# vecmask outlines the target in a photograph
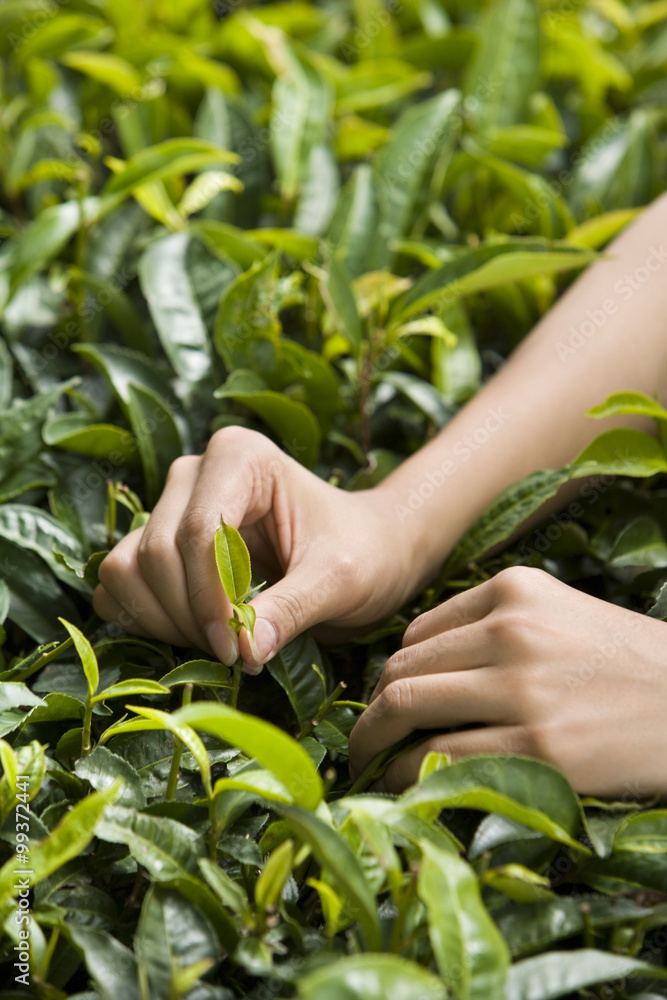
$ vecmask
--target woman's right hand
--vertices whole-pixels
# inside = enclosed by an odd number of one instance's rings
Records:
[[[401,527],[389,492],[378,490],[348,492],[329,485],[288,456],[264,435],[241,427],[229,427],[214,433],[203,456],[184,456],[172,464],[163,493],[147,524],[122,539],[102,562],[93,604],[100,615],[134,633],[176,644],[203,648],[230,666],[239,656],[239,638],[227,623],[232,611],[219,580],[214,555],[214,536],[221,517],[240,530],[250,550],[253,568],[274,583],[251,600],[257,614],[254,644],[244,628],[240,637],[240,652],[250,673],[257,671],[290,640],[311,626],[327,623],[319,635],[328,642],[343,637],[346,631],[381,619],[401,606],[422,584],[408,533]]]

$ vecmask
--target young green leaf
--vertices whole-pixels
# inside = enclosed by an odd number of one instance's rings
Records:
[[[58,618],[62,625],[66,628],[74,642],[75,647],[81,659],[88,686],[88,692],[91,699],[95,694],[99,685],[99,670],[96,656],[92,647],[88,640],[78,628],[61,618]]]
[[[255,758],[266,768],[274,773],[292,794],[295,802],[307,809],[315,809],[321,800],[323,791],[321,779],[307,752],[294,740],[273,724],[221,704],[198,702],[182,708],[173,713],[172,719],[179,723],[184,722],[196,729],[201,729],[234,746],[238,746],[247,755]]]
[[[240,603],[250,586],[251,578],[250,556],[246,545],[238,530],[228,523],[221,516],[221,523],[215,534],[215,558],[221,582],[226,595],[231,604],[235,605]]]

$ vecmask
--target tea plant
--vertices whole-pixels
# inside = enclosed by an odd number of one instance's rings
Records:
[[[233,424],[262,430],[298,461],[343,490],[371,488],[447,423],[580,272],[664,186],[667,9],[663,3],[541,0],[253,3],[4,0],[0,5],[0,618],[0,997],[45,1000],[422,999],[473,1000],[667,996],[667,823],[665,810],[632,787],[620,802],[579,797],[554,767],[523,757],[425,758],[418,783],[398,797],[374,794],[371,787],[405,745],[383,752],[352,785],[347,772],[348,736],[400,634],[415,615],[507,566],[528,563],[636,612],[651,608],[667,573],[665,410],[635,393],[603,401],[593,414],[647,414],[657,421],[658,437],[617,429],[602,435],[567,468],[536,473],[507,490],[462,538],[437,578],[416,600],[354,642],[324,652],[308,633],[288,644],[256,678],[190,650],[131,635],[93,615],[90,599],[105,552],[150,516],[174,458],[202,451],[213,432]],[[235,631],[253,639],[251,561],[240,532],[223,520],[211,542]],[[585,516],[543,550],[541,528],[508,545],[525,520],[569,479],[603,476]],[[650,613],[666,618],[664,591]]]

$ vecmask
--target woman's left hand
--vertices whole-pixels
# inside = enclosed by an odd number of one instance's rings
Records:
[[[518,753],[540,758],[560,768],[580,794],[635,797],[667,793],[667,728],[663,722],[667,705],[667,625],[577,591],[536,568],[515,567],[417,618],[405,633],[402,649],[390,658],[369,704],[349,738],[352,776],[357,776],[376,754],[417,730],[472,727],[434,737],[392,763],[382,782],[388,792],[399,792],[417,779],[421,760],[431,750],[456,758],[481,753]]]

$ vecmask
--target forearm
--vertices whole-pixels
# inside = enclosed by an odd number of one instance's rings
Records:
[[[632,390],[657,395],[667,386],[667,195],[658,200],[607,249],[608,258],[592,265],[540,322],[500,371],[431,443],[409,459],[377,488],[392,499],[398,522],[413,538],[414,551],[422,554],[422,573],[427,576],[437,568],[458,538],[505,487],[538,468],[558,468],[569,461],[604,429],[629,422],[628,417],[595,421],[585,416],[586,411],[615,391]],[[649,422],[634,425],[650,428]]]

